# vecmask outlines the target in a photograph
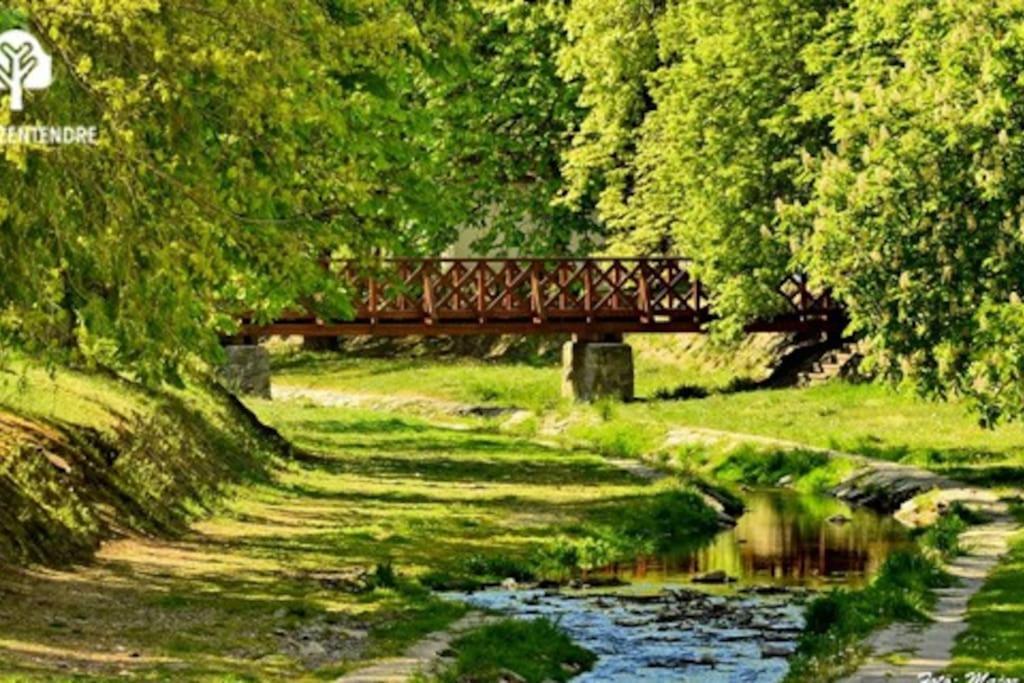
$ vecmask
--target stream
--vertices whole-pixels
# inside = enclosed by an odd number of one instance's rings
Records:
[[[607,568],[602,574],[624,580],[626,585],[615,588],[536,589],[518,590],[494,589],[450,595],[477,608],[495,610],[517,618],[545,617],[554,621],[577,642],[600,657],[593,668],[574,681],[678,681],[771,683],[783,679],[788,669],[787,657],[792,654],[804,626],[803,605],[817,592],[835,586],[859,586],[873,576],[891,552],[910,543],[906,530],[892,518],[864,509],[853,509],[831,498],[776,490],[755,490],[743,495],[747,510],[734,528],[722,531],[701,548],[643,557]],[[722,572],[735,582],[716,584],[695,584],[694,578]]]

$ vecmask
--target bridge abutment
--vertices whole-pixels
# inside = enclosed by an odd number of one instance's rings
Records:
[[[271,367],[269,350],[257,344],[248,344],[244,345],[226,345],[224,348],[227,359],[220,372],[222,384],[233,393],[256,396],[263,398],[271,398]]]
[[[579,401],[589,402],[604,398],[611,398],[626,401],[634,399],[634,372],[632,348],[619,336],[596,340],[576,337],[562,347],[563,372],[562,395]]]

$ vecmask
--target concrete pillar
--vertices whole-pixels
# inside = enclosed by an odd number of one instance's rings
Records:
[[[271,371],[270,354],[266,349],[258,345],[229,345],[224,347],[227,358],[225,365],[221,368],[221,379],[225,387],[231,392],[242,395],[249,395],[265,398],[271,398]]]
[[[563,345],[563,374],[562,393],[565,397],[588,402],[607,397],[625,401],[634,399],[634,370],[631,346],[620,341],[584,341],[575,339]]]

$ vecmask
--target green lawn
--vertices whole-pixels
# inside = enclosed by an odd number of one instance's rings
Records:
[[[636,352],[638,394],[646,400],[623,406],[572,407],[559,398],[560,367],[512,363],[487,363],[469,360],[434,361],[425,359],[365,360],[327,355],[302,354],[278,357],[274,381],[282,386],[311,386],[355,394],[389,396],[401,394],[483,405],[514,406],[535,410],[540,415],[557,414],[565,432],[610,455],[630,455],[656,448],[673,427],[701,427],[777,438],[932,468],[969,481],[1015,486],[1024,485],[1024,424],[1003,425],[993,430],[982,428],[964,404],[929,402],[907,393],[874,384],[831,383],[806,389],[787,389],[715,393],[703,399],[661,400],[655,397],[656,388],[700,385],[701,378],[714,377],[712,384],[721,388],[732,378],[756,375],[748,355],[733,368],[723,361],[711,363],[707,353],[665,372],[657,371],[669,358],[645,339]]]
[[[305,453],[265,481],[241,485],[218,513],[175,540],[135,538],[108,544],[90,565],[66,571],[36,569],[0,571],[0,678],[51,680],[70,670],[94,680],[117,679],[123,670],[138,677],[186,680],[320,680],[333,678],[367,660],[400,652],[411,642],[460,616],[462,608],[439,602],[415,580],[430,573],[513,571],[554,538],[579,535],[591,524],[629,517],[625,513],[666,490],[667,483],[652,485],[610,466],[596,455],[548,447],[489,431],[484,420],[464,419],[449,425],[392,413],[311,406],[302,402],[253,401],[250,405]],[[308,630],[328,636],[345,651],[331,658],[304,656],[291,642]]]

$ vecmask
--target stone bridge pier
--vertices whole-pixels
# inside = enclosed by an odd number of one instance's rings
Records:
[[[588,403],[605,397],[628,402],[634,398],[634,369],[632,348],[624,342],[621,334],[604,335],[574,335],[572,340],[563,346],[562,355],[563,376],[562,383],[562,396]]]
[[[604,398],[626,401],[634,399],[634,369],[632,348],[623,342],[622,335],[574,335],[572,340],[564,344],[562,352],[562,395],[568,398],[589,403]],[[221,381],[227,389],[238,394],[271,398],[271,367],[269,351],[254,341],[246,341],[224,345],[226,360],[220,372]]]

